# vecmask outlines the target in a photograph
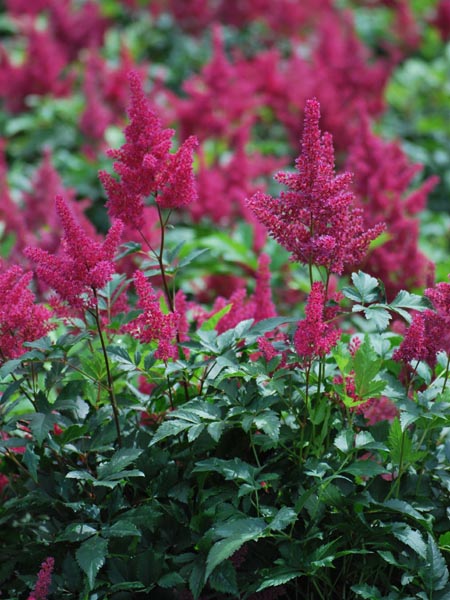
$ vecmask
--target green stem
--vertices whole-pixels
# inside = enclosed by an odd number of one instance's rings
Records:
[[[110,366],[103,334],[100,321],[97,299],[97,292],[95,288],[93,288],[94,297],[96,302],[94,316],[102,350],[107,375],[108,387],[107,386],[110,402],[112,407],[114,420],[117,433],[117,439],[119,448],[122,448],[122,441],[119,418],[119,412],[117,402],[115,396],[113,381]]]

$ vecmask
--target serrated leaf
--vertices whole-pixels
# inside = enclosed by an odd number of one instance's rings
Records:
[[[184,579],[176,572],[172,572],[166,574],[159,578],[158,585],[163,588],[173,588],[176,586],[184,583]]]
[[[120,365],[121,370],[126,371],[134,371],[137,367],[135,363],[130,356],[126,348],[119,346],[108,346],[107,351],[108,355],[112,357],[113,362]]]
[[[359,596],[365,600],[382,600],[382,596],[378,589],[374,586],[371,586],[367,584],[358,584],[351,587],[351,591],[355,592]]]
[[[223,562],[214,569],[209,578],[208,582],[212,589],[220,593],[223,593],[231,595],[236,598],[239,596],[239,592],[237,584],[236,572],[231,562],[227,561],[228,562]]]
[[[426,565],[418,571],[423,581],[427,587],[427,591],[431,592],[444,589],[449,580],[449,572],[444,558],[432,536],[428,534],[425,559],[426,559]]]
[[[354,442],[354,433],[349,430],[342,430],[336,437],[334,441],[334,445],[343,453],[347,453],[353,448]]]
[[[131,464],[141,455],[143,451],[142,449],[122,448],[113,455],[110,460],[99,465],[97,472],[99,480],[111,478],[112,475],[119,473],[122,475],[125,468]]]
[[[375,379],[379,374],[382,363],[382,359],[378,358],[371,344],[368,336],[366,336],[363,342],[356,352],[353,361],[354,378],[356,395],[361,399],[366,399],[378,396],[386,386],[386,382],[381,380]]]
[[[91,482],[92,482],[96,479],[89,472],[81,470],[76,470],[68,472],[65,477],[68,479],[72,479],[83,480]]]
[[[297,519],[297,514],[293,508],[286,507],[282,507],[275,516],[271,522],[269,526],[270,530],[282,531],[284,529],[288,526],[294,523]]]
[[[265,522],[261,519],[251,518],[241,519],[219,525],[214,528],[218,535],[228,533],[227,537],[215,543],[211,548],[208,554],[205,576],[206,581],[214,569],[221,563],[237,551],[245,542],[257,540],[262,534],[266,526]]]
[[[4,363],[0,369],[0,379],[4,379],[5,378],[16,370],[20,365],[22,361],[22,359],[13,359]]]
[[[73,523],[68,525],[62,534],[57,537],[57,541],[62,541],[77,542],[90,538],[97,533],[96,529],[92,526],[85,524]]]
[[[134,536],[141,537],[141,533],[137,527],[130,521],[124,520],[120,520],[113,524],[107,529],[102,532],[109,537],[125,537]]]
[[[40,458],[39,456],[35,454],[29,445],[27,445],[24,453],[22,457],[22,460],[32,478],[35,483],[38,481],[37,476],[37,468],[39,464]]]
[[[367,307],[363,306],[359,304],[355,304],[352,309],[352,312],[363,312],[366,319],[374,324],[378,332],[386,330],[392,317],[386,308],[386,305],[374,304]]]
[[[342,291],[345,296],[350,299],[363,304],[367,304],[378,300],[380,296],[380,288],[378,280],[371,276],[361,271],[357,273],[352,273],[352,280],[354,287],[345,287]]]
[[[388,471],[382,466],[373,460],[360,460],[351,464],[343,469],[344,472],[349,473],[355,476],[368,477],[373,477],[379,475],[388,473]]]
[[[280,421],[276,413],[272,411],[268,410],[254,418],[254,423],[257,428],[260,429],[273,440],[276,441],[279,439],[280,427]]]
[[[392,523],[392,534],[399,540],[414,550],[421,558],[426,558],[427,550],[427,546],[424,541],[422,535],[418,530],[414,529],[405,523]]]
[[[42,443],[47,436],[49,432],[53,429],[54,424],[57,423],[57,417],[50,413],[45,414],[43,413],[35,413],[30,416],[29,423],[31,431],[39,446],[43,444]]]
[[[93,589],[95,584],[95,580],[98,572],[105,562],[108,546],[108,541],[102,537],[96,536],[85,541],[76,552],[76,559],[80,567],[87,576],[90,588]]]
[[[276,567],[271,570],[270,576],[265,579],[262,582],[259,586],[256,591],[259,592],[265,589],[272,587],[277,587],[289,582],[290,581],[305,574],[304,572],[296,570],[286,567]]]
[[[207,429],[208,432],[215,442],[219,441],[225,427],[225,422],[218,421],[213,423],[208,424]]]
[[[199,600],[198,599],[204,586],[205,574],[205,565],[202,563],[196,562],[193,567],[189,579],[189,588],[195,600]]]

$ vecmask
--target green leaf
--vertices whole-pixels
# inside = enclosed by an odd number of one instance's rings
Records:
[[[108,355],[112,357],[113,362],[120,365],[120,369],[126,372],[136,370],[137,366],[130,356],[126,348],[119,346],[108,346],[106,350],[107,350]]]
[[[373,304],[367,307],[363,306],[359,304],[355,304],[352,309],[352,312],[363,312],[366,320],[371,321],[376,327],[377,331],[381,332],[385,330],[388,326],[391,319],[391,316],[386,308],[386,305],[377,304]]]
[[[229,594],[236,598],[239,597],[239,590],[237,584],[236,572],[231,562],[227,561],[228,562],[223,562],[214,569],[209,578],[209,584],[213,590],[222,593]]]
[[[382,466],[373,460],[360,460],[351,464],[343,469],[344,472],[349,473],[355,476],[368,477],[373,477],[382,474],[388,473],[388,471]]]
[[[22,361],[22,359],[13,359],[4,363],[0,369],[0,379],[4,379],[5,378],[16,370],[20,365]]]
[[[54,424],[57,423],[57,418],[54,414],[35,413],[31,415],[29,422],[31,431],[39,446],[43,444],[42,443],[46,438],[48,434],[53,428]]]
[[[115,453],[111,458],[111,459],[99,465],[97,473],[98,473],[98,479],[110,479],[112,475],[120,473],[121,477],[124,469],[131,464],[141,455],[143,451],[142,449],[122,448]]]
[[[97,533],[96,529],[89,525],[85,524],[73,523],[68,525],[64,531],[57,537],[57,541],[62,541],[77,542],[90,538]]]
[[[275,516],[271,522],[269,526],[270,530],[281,531],[290,525],[294,523],[297,519],[297,515],[296,511],[292,508],[286,507],[282,507]]]
[[[377,300],[380,298],[381,289],[378,280],[371,276],[361,271],[352,274],[352,279],[354,287],[344,287],[342,291],[345,296],[350,299],[363,304],[368,304]]]
[[[124,520],[120,520],[115,523],[107,529],[102,532],[108,537],[127,537],[134,536],[141,537],[141,533],[134,523],[130,521]]]
[[[449,580],[449,572],[445,560],[432,536],[428,533],[428,542],[426,548],[426,564],[423,568],[419,569],[419,574],[426,586],[426,590],[430,592],[441,590],[445,588]]]
[[[227,314],[231,309],[233,305],[232,303],[228,304],[220,310],[215,313],[205,321],[202,324],[200,328],[201,331],[210,331],[214,330],[217,324],[223,316]]]
[[[262,534],[267,525],[262,519],[252,518],[244,518],[218,525],[212,529],[218,535],[225,538],[215,543],[211,548],[208,555],[205,576],[206,581],[211,573],[218,565],[231,556],[246,542],[257,540]]]
[[[189,588],[195,600],[199,600],[198,599],[204,586],[205,574],[205,565],[201,562],[196,562],[193,567],[189,579]]]
[[[76,559],[80,567],[87,576],[91,591],[94,587],[96,577],[98,572],[105,562],[108,546],[108,541],[98,536],[95,536],[85,541],[76,552]]]
[[[371,586],[367,584],[358,584],[351,587],[351,591],[355,592],[359,596],[365,600],[382,600],[383,597],[379,591],[375,586]]]
[[[173,588],[178,585],[185,583],[183,578],[176,572],[172,572],[164,575],[158,580],[158,585],[163,588]]]
[[[274,411],[268,410],[254,418],[254,423],[257,428],[260,429],[274,441],[278,441],[279,437],[280,429],[280,421],[277,415]]]
[[[366,399],[377,396],[385,389],[386,382],[375,378],[379,375],[380,368],[382,364],[382,359],[378,358],[371,344],[368,336],[365,336],[364,341],[358,349],[355,354],[353,361],[355,392],[358,397],[362,399]]]
[[[40,458],[39,456],[35,454],[29,445],[27,445],[24,453],[22,458],[23,462],[27,468],[34,482],[37,483],[38,479],[37,478],[37,468],[39,464]]]
[[[187,266],[199,257],[204,254],[210,252],[210,248],[204,248],[202,249],[198,249],[194,250],[187,255],[186,257],[179,261],[178,268],[183,268]]]
[[[276,567],[271,569],[269,577],[265,578],[259,586],[256,591],[259,592],[265,589],[272,587],[277,587],[286,583],[303,575],[304,575],[304,572],[292,569],[293,568],[286,567]]]
[[[342,452],[346,454],[353,448],[354,444],[354,435],[353,431],[349,430],[342,430],[336,437],[334,441],[334,445]]]
[[[391,524],[392,528],[392,534],[399,540],[414,550],[421,558],[426,558],[428,549],[423,539],[422,534],[417,530],[405,523],[397,522]]]

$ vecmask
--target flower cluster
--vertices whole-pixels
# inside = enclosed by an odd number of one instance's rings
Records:
[[[293,339],[295,348],[298,355],[307,361],[319,357],[326,355],[336,344],[340,338],[341,332],[332,325],[329,321],[334,315],[334,309],[325,307],[326,299],[326,294],[324,286],[321,282],[314,282],[305,308],[305,318],[299,322]]]
[[[402,342],[393,355],[394,360],[406,363],[413,361],[426,361],[432,368],[436,363],[436,356],[439,351],[446,351],[450,356],[450,283],[438,283],[434,288],[426,289],[425,294],[432,302],[435,310],[427,310],[415,314]]]
[[[103,242],[94,241],[86,233],[76,220],[68,205],[62,197],[56,197],[56,208],[64,230],[64,236],[61,243],[62,250],[59,254],[54,255],[40,248],[25,248],[25,254],[38,265],[36,269],[39,278],[56,291],[60,298],[73,307],[79,307],[92,303],[96,290],[101,289],[108,282],[115,271],[113,260],[120,242],[123,226],[120,220],[115,221]]]
[[[276,180],[289,188],[288,192],[282,192],[278,199],[266,194],[256,193],[247,201],[249,206],[275,239],[292,254],[292,258],[304,264],[325,266],[329,272],[341,274],[345,266],[360,263],[367,251],[370,242],[380,234],[384,227],[381,223],[368,230],[364,226],[362,209],[354,207],[355,198],[349,188],[351,181],[351,173],[334,176],[334,154],[331,136],[327,134],[322,135],[319,128],[320,108],[318,101],[314,99],[306,103],[302,151],[296,162],[297,173],[277,173]]]
[[[129,111],[130,122],[125,131],[126,143],[119,149],[111,150],[107,153],[115,160],[114,169],[120,178],[119,182],[111,175],[103,171],[98,174],[108,196],[107,208],[111,217],[119,218],[127,225],[140,229],[143,225],[144,200],[154,193],[157,202],[163,208],[173,208],[186,205],[196,199],[196,192],[192,171],[192,154],[197,143],[195,138],[188,138],[174,155],[170,154],[174,130],[164,129],[159,118],[150,106],[145,96],[139,76],[133,72],[129,76],[131,92],[131,105]]]
[[[55,562],[53,557],[48,557],[42,564],[37,579],[34,589],[29,596],[27,600],[47,600],[51,583],[52,578],[52,574],[54,567],[54,562]]]
[[[153,289],[152,285],[145,277],[141,271],[136,271],[134,275],[134,281],[138,297],[138,302],[137,306],[144,311],[135,319],[124,327],[124,331],[128,332],[144,343],[158,342],[158,347],[155,353],[155,357],[166,361],[171,358],[175,358],[177,354],[177,349],[174,342],[177,332],[177,328],[179,317],[178,313],[174,313],[164,314],[161,309],[159,301]]]
[[[359,207],[364,209],[364,223],[371,228],[382,219],[385,223],[389,239],[369,255],[361,267],[383,281],[388,297],[394,297],[400,290],[429,285],[429,276],[432,269],[432,264],[419,249],[419,220],[417,215],[426,207],[428,195],[437,182],[437,177],[430,177],[421,186],[414,190],[410,189],[414,179],[422,169],[421,165],[411,164],[398,142],[382,140],[371,131],[370,122],[366,114],[362,121],[347,160],[346,166],[355,173],[353,185]]]
[[[52,327],[50,323],[51,312],[42,305],[35,303],[35,297],[32,291],[28,287],[32,278],[32,272],[24,272],[22,268],[17,265],[0,274],[0,362],[18,357],[27,350],[22,346],[26,342],[30,342],[38,339],[45,335]]]

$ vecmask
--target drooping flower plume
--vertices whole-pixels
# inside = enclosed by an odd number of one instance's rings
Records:
[[[27,248],[24,253],[37,264],[37,274],[40,279],[55,290],[61,299],[65,301],[72,307],[79,307],[90,303],[93,299],[94,290],[102,288],[110,279],[115,271],[113,260],[119,244],[123,228],[123,224],[119,219],[114,222],[103,242],[95,241],[89,237],[76,220],[65,200],[61,197],[56,197],[56,208],[64,230],[64,235],[61,243],[62,251],[56,256],[40,248]]]
[[[302,151],[295,164],[297,173],[278,173],[275,178],[278,182],[287,186],[290,191],[282,191],[279,198],[274,198],[268,194],[256,193],[247,202],[260,221],[265,225],[273,237],[292,254],[292,259],[308,265],[324,266],[331,272],[341,274],[346,266],[360,262],[366,253],[369,245],[384,229],[384,225],[378,224],[367,230],[364,225],[362,209],[354,207],[355,198],[349,187],[352,177],[350,173],[344,173],[336,176],[334,170],[334,153],[331,135],[326,133],[322,135],[319,128],[320,108],[318,101],[314,99],[307,101],[305,111],[305,118],[302,142]]]

